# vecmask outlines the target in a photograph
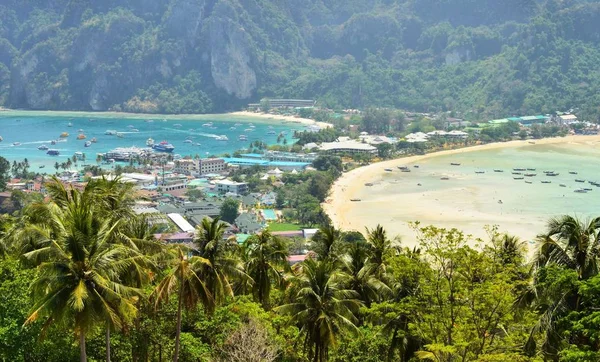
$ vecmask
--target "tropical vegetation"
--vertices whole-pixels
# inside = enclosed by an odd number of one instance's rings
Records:
[[[88,360],[155,361],[170,359],[177,361],[419,361],[597,361],[600,356],[597,321],[600,296],[599,262],[600,220],[583,220],[567,215],[551,219],[536,240],[532,258],[527,257],[527,243],[490,227],[488,240],[473,240],[458,230],[414,225],[419,245],[411,250],[402,246],[402,241],[388,236],[382,225],[359,232],[346,232],[324,223],[308,246],[310,250],[305,260],[290,266],[288,256],[300,246],[266,230],[240,244],[225,235],[226,225],[219,218],[202,220],[191,245],[166,245],[156,241],[148,221],[132,212],[132,187],[115,180],[92,180],[82,190],[66,187],[56,179],[46,183],[49,200],[28,200],[22,211],[0,217],[0,357],[4,360],[84,361]]]

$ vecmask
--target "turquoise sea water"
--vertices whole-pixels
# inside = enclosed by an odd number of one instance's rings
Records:
[[[56,161],[63,162],[77,151],[84,152],[89,161],[94,162],[97,153],[103,153],[118,147],[145,147],[147,138],[153,138],[157,143],[165,140],[175,147],[173,154],[207,156],[233,152],[246,147],[257,140],[276,145],[278,135],[285,131],[287,142],[292,142],[293,131],[303,129],[302,125],[281,121],[225,115],[181,116],[152,116],[93,113],[45,112],[29,112],[9,111],[0,113],[0,135],[4,139],[0,144],[0,155],[10,161],[20,161],[27,158],[32,166],[31,170],[35,172],[40,165],[52,166]],[[60,156],[48,156],[45,151],[36,149],[43,144],[60,151]],[[51,145],[51,140],[57,140],[62,132],[68,132],[69,136],[66,141]],[[123,133],[123,138],[104,134],[108,129]],[[98,140],[89,147],[84,147],[84,143],[94,137]],[[84,140],[75,139],[81,129],[86,136]],[[221,135],[228,136],[229,141],[220,141],[215,138]],[[239,141],[238,137],[243,134],[247,136],[248,141]],[[183,143],[189,137],[194,143]],[[20,146],[14,146],[13,142],[20,142]],[[202,125],[211,122],[212,126]],[[254,128],[250,127],[251,122]]]

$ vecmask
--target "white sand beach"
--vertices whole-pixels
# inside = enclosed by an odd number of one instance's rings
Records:
[[[409,227],[408,221],[419,221],[421,226],[432,225],[463,230],[467,234],[486,239],[485,225],[498,225],[501,231],[506,231],[519,236],[525,240],[530,240],[543,230],[548,217],[558,208],[561,214],[570,213],[585,214],[586,204],[600,196],[600,189],[585,195],[573,194],[573,188],[577,186],[572,177],[565,181],[570,175],[566,170],[550,185],[540,185],[540,175],[530,186],[522,181],[513,181],[510,170],[519,165],[505,166],[507,172],[495,174],[490,168],[486,175],[474,175],[474,167],[485,167],[487,159],[480,159],[467,164],[473,156],[512,152],[528,152],[525,156],[543,157],[550,162],[557,157],[556,149],[572,157],[584,157],[568,154],[590,149],[600,153],[600,135],[588,136],[573,136],[535,140],[535,146],[529,141],[515,141],[482,145],[390,160],[358,168],[344,174],[334,185],[323,207],[337,228],[364,232],[366,226],[371,228],[379,224],[385,227],[391,237],[401,236],[403,245],[411,247],[417,244],[414,230]],[[594,157],[580,159],[585,163],[591,178],[595,173]],[[448,156],[463,158],[463,167],[449,166]],[[401,174],[396,167],[411,164],[412,173]],[[545,153],[537,151],[551,147],[555,149]],[[441,176],[448,176],[451,181],[439,181]],[[442,161],[444,169],[435,164],[436,159]],[[519,197],[529,204],[519,206]],[[559,188],[559,182],[572,182]],[[581,204],[578,199],[568,200],[569,197],[580,197]],[[571,167],[568,159],[563,167]],[[385,172],[385,168],[391,168],[394,172]],[[413,165],[423,163],[417,170]],[[374,183],[370,188],[365,183]],[[486,176],[486,180],[475,176]],[[547,204],[557,208],[547,208]],[[361,199],[354,202],[350,199]],[[490,157],[489,164],[493,163]]]
[[[325,122],[318,122],[312,119],[304,118],[293,116],[280,115],[276,115],[264,113],[258,113],[247,111],[239,111],[235,112],[227,113],[230,115],[235,116],[252,117],[265,119],[283,121],[297,123],[308,125],[317,125],[322,128],[329,128],[333,125]]]

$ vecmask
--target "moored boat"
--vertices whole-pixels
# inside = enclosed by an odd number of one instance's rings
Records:
[[[152,147],[154,144],[154,140],[152,138],[148,138],[146,142],[146,146]]]
[[[56,156],[60,155],[60,152],[59,151],[54,149],[51,149],[46,152],[47,155]]]
[[[60,138],[65,138],[69,137],[69,133],[65,132],[64,132],[60,134]]]
[[[13,144],[11,145],[15,146],[19,146],[22,144],[19,142],[13,142]]]
[[[41,145],[36,149],[41,150],[47,150],[49,149],[48,146],[44,145]]]
[[[575,179],[575,182],[582,183],[584,183],[586,181],[582,179]]]
[[[84,147],[90,147],[92,144],[92,142],[90,141],[86,141],[84,145]]]
[[[158,144],[155,144],[151,147],[155,150],[161,152],[174,152],[172,151],[176,148],[174,146],[166,141],[163,141]]]
[[[451,162],[450,165],[455,166],[460,166],[461,164],[462,163]]]
[[[78,140],[82,140],[86,138],[87,137],[83,134],[79,134],[77,137]]]
[[[91,140],[92,143],[97,143],[97,140],[94,136]]]

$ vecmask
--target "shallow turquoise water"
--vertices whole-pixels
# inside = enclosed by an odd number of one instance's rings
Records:
[[[33,169],[42,164],[48,166],[57,161],[62,162],[78,151],[85,153],[88,160],[94,162],[97,153],[103,153],[118,147],[145,147],[147,138],[152,138],[157,142],[166,140],[175,146],[174,154],[207,156],[228,153],[248,147],[250,143],[258,140],[271,144],[276,144],[278,135],[282,132],[286,132],[287,141],[291,143],[294,130],[304,129],[302,125],[273,120],[222,115],[209,115],[198,117],[180,116],[169,116],[165,122],[163,116],[109,115],[92,113],[16,112],[0,112],[0,136],[4,137],[0,145],[0,155],[10,161],[20,161],[27,157]],[[43,144],[60,151],[60,156],[48,156],[45,151],[36,149]],[[58,139],[62,131],[71,134],[65,142],[60,142],[52,146],[49,141]],[[115,130],[124,134],[123,138],[104,134],[108,130]],[[86,148],[83,144],[94,137],[99,141]],[[87,138],[83,140],[76,140],[80,128]],[[220,135],[227,135],[229,141],[220,141],[215,138]],[[239,141],[238,137],[243,134],[247,136],[248,141]],[[192,138],[193,143],[183,143],[188,137]],[[21,146],[13,146],[13,142],[20,142]],[[211,121],[213,126],[202,126]],[[250,131],[251,122],[255,127]],[[266,134],[272,130],[276,134]],[[146,122],[149,118],[154,122]],[[140,130],[135,133],[132,129]]]

